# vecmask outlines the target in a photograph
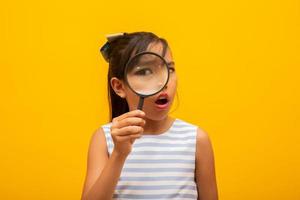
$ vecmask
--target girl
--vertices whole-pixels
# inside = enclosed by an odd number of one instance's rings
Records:
[[[87,172],[82,194],[82,200],[138,199],[180,199],[217,200],[218,196],[215,172],[213,149],[208,134],[197,126],[177,118],[170,117],[168,113],[176,93],[177,81],[175,66],[170,49],[166,40],[148,32],[134,32],[111,35],[101,50],[104,57],[109,63],[108,80],[108,90],[110,102],[110,123],[104,124],[95,131],[91,139],[88,153]],[[124,80],[124,68],[128,60],[134,55],[144,51],[149,51],[159,54],[167,61],[170,72],[169,81],[162,91],[145,99],[143,110],[136,110],[139,98],[128,86]],[[158,100],[164,98],[165,100]]]

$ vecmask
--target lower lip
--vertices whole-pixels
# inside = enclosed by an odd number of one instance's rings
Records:
[[[155,103],[156,107],[159,109],[166,109],[168,107],[169,103],[169,100],[167,103],[162,105],[158,104]]]

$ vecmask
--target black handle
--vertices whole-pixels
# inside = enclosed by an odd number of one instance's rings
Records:
[[[138,107],[137,109],[142,110],[143,105],[144,101],[144,97],[142,96],[140,96]]]

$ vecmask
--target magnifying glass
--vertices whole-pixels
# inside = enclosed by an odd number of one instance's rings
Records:
[[[169,78],[169,67],[166,61],[163,57],[158,54],[153,52],[146,51],[137,54],[130,58],[125,67],[124,74],[125,79],[130,89],[140,97],[139,102],[137,109],[142,110],[144,99],[145,98],[156,94],[162,90],[168,82]]]

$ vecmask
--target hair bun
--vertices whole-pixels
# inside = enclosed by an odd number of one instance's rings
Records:
[[[107,41],[100,49],[100,51],[104,59],[108,62],[109,62],[109,57],[110,47],[110,43],[119,38],[127,34],[128,33],[113,33],[115,34],[110,34],[106,35]]]

